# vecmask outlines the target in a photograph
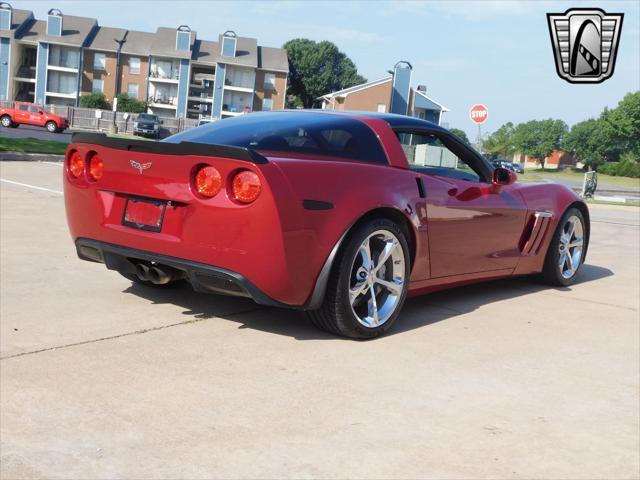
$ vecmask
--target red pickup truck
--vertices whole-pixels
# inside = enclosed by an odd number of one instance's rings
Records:
[[[33,103],[17,102],[14,108],[0,108],[0,124],[4,127],[8,127],[15,128],[22,124],[34,125],[43,127],[52,133],[60,133],[69,127],[67,118],[59,115],[49,113],[43,110],[43,108]]]

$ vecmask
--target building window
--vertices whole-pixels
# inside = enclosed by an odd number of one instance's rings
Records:
[[[54,71],[49,71],[47,75],[47,92],[67,94],[75,94],[77,86],[77,74],[75,73]]]
[[[47,35],[54,36],[62,36],[62,16],[59,12],[53,12],[48,15],[47,24]]]
[[[106,70],[106,55],[103,53],[94,53],[94,70]]]
[[[0,29],[10,30],[12,23],[12,11],[10,7],[6,7],[3,5],[0,9]]]
[[[104,89],[104,80],[100,79],[93,79],[92,84],[92,93],[103,93]]]
[[[378,103],[380,104],[377,104],[377,112],[381,113],[385,113],[386,111],[386,104],[382,103]]]
[[[177,31],[176,49],[180,51],[188,51],[190,48],[190,43],[191,31]]]
[[[236,51],[236,38],[230,37],[223,37],[222,42],[222,56],[229,57],[235,57]]]
[[[140,72],[140,58],[138,57],[130,57],[129,60],[129,73],[132,74],[139,74]]]
[[[134,98],[137,99],[139,94],[139,85],[136,83],[129,83],[127,86],[127,94],[130,98]]]
[[[225,81],[225,85],[229,86],[246,88],[253,90],[255,86],[255,71],[251,69],[245,68],[228,67],[226,70]]]
[[[265,73],[264,78],[264,89],[267,90],[275,90],[275,86],[276,78],[274,73]]]
[[[77,69],[79,64],[80,57],[79,53],[80,53],[79,49],[57,45],[51,45],[49,52],[49,65],[59,67]]]
[[[262,102],[262,110],[265,111],[271,111],[273,107],[273,100],[270,98],[264,98]]]

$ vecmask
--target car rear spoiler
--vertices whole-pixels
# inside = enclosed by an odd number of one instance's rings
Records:
[[[265,164],[269,161],[257,152],[248,148],[213,144],[206,144],[190,142],[170,143],[133,139],[110,137],[102,133],[91,133],[77,132],[72,135],[72,143],[83,143],[102,146],[115,149],[136,152],[171,155],[190,155],[220,157],[246,161],[258,164]]]

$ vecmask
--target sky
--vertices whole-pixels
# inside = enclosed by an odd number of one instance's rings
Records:
[[[354,61],[360,73],[370,80],[382,79],[398,60],[408,60],[413,66],[412,86],[427,85],[427,95],[451,110],[443,116],[443,122],[466,131],[473,140],[477,135],[477,127],[469,120],[468,111],[475,102],[485,104],[489,110],[489,118],[482,128],[485,135],[509,121],[517,123],[534,119],[559,118],[571,125],[585,119],[598,116],[605,107],[615,107],[626,93],[640,90],[640,0],[604,1],[550,1],[534,0],[506,1],[457,0],[435,1],[380,0],[358,1],[186,1],[140,0],[118,1],[86,0],[82,1],[52,0],[21,1],[9,0],[13,7],[33,10],[37,18],[45,18],[49,8],[58,8],[65,14],[97,18],[100,25],[155,32],[157,26],[176,27],[184,23],[197,32],[198,38],[214,40],[224,31],[233,30],[240,36],[257,37],[259,45],[279,47],[292,38],[306,38],[332,41]],[[557,76],[545,13],[556,13],[577,7],[599,7],[609,13],[625,13],[614,75],[603,83],[595,85],[578,85],[568,83]]]

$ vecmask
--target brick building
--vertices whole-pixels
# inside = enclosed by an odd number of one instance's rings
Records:
[[[449,111],[446,107],[433,100],[426,95],[426,88],[420,84],[416,89],[411,87],[412,66],[407,62],[397,62],[392,75],[378,80],[365,83],[324,95],[320,98],[323,109],[381,112],[389,112],[422,118],[437,124],[441,122],[443,113]]]

